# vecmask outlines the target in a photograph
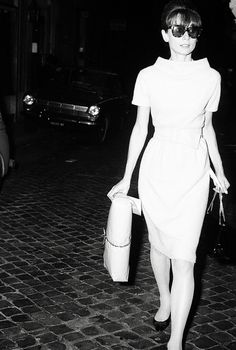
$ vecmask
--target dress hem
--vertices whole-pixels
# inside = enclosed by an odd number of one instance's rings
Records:
[[[184,257],[182,256],[180,257],[172,255],[173,256],[171,256],[157,247],[152,243],[150,241],[149,239],[149,241],[151,246],[152,247],[159,252],[167,257],[172,260],[182,260],[190,262],[194,264],[196,263],[196,256],[193,260],[193,257],[192,259],[188,257]]]

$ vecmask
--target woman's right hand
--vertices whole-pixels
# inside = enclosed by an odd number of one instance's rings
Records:
[[[117,193],[121,193],[127,195],[128,192],[130,187],[130,182],[123,178],[122,180],[112,187],[110,191],[109,191],[107,195],[111,201],[112,201]]]

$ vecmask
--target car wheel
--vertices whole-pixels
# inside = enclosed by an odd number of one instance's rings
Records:
[[[5,168],[3,156],[0,154],[0,179],[4,177],[5,173]]]
[[[4,177],[7,173],[8,172],[9,160],[9,138],[4,127],[1,131],[0,129],[0,177]]]
[[[103,143],[107,138],[109,126],[109,122],[108,118],[104,118],[104,119],[101,124],[97,132],[97,139],[99,143]]]

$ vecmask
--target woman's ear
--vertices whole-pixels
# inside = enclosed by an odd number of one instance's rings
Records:
[[[169,37],[167,32],[163,29],[162,28],[161,32],[163,39],[165,42],[169,42]]]

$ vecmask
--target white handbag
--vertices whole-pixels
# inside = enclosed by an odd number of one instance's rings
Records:
[[[112,201],[109,212],[108,217],[106,230],[104,233],[104,254],[103,252],[104,265],[114,282],[127,282],[129,277],[129,261],[131,240],[132,218],[133,213],[141,216],[141,201],[139,199],[121,194],[117,194]]]

